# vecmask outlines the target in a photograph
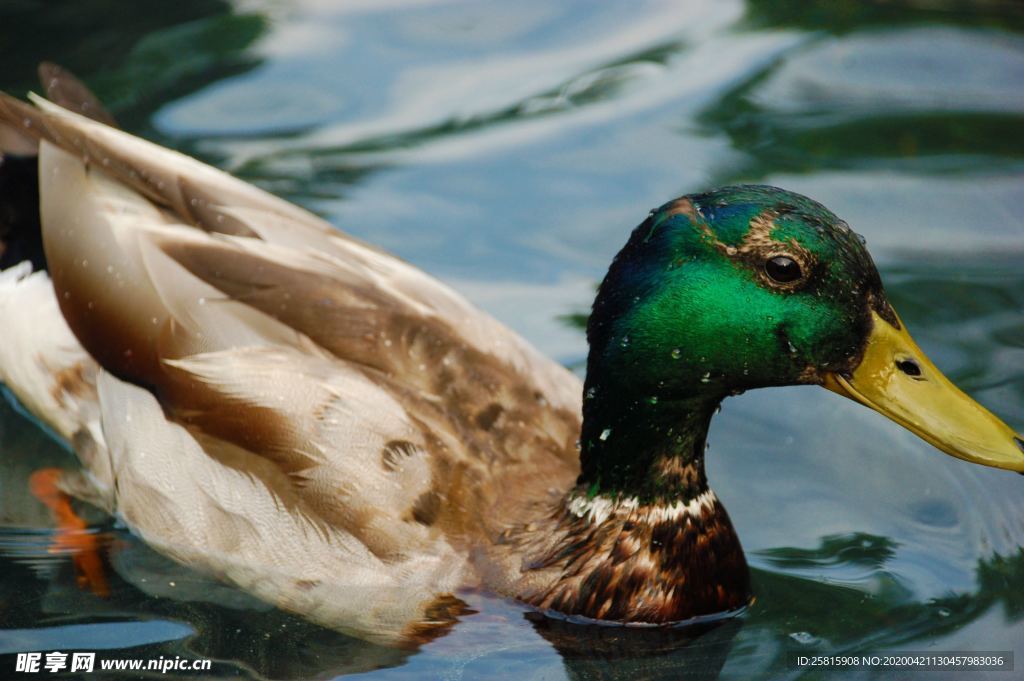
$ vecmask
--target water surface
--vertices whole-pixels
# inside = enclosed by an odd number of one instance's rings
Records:
[[[60,61],[92,84],[127,129],[199,157],[324,215],[328,220],[446,280],[551,355],[577,368],[587,351],[578,323],[608,262],[649,208],[680,194],[731,182],[764,182],[810,194],[864,233],[895,305],[919,342],[952,379],[1018,429],[1024,428],[1024,26],[1024,12],[1017,3],[725,1],[610,3],[355,2],[178,0],[157,5],[95,0],[58,4],[24,0],[0,6],[0,88],[20,94],[31,87],[35,62]],[[75,465],[71,456],[13,408],[0,403],[0,652],[85,648],[133,658],[184,655],[214,658],[218,677],[325,678],[349,674],[380,678],[824,678],[791,666],[792,653],[880,650],[1015,650],[1024,663],[1024,479],[948,458],[881,417],[820,389],[805,387],[753,392],[728,400],[712,427],[709,478],[733,519],[752,563],[757,601],[743,617],[710,631],[638,635],[547,621],[501,599],[466,594],[476,613],[416,653],[383,648],[313,626],[158,557],[111,518],[85,508],[113,568],[109,599],[79,590],[68,558],[48,552],[52,520],[27,491],[27,478],[37,467]],[[927,679],[966,678],[960,673],[920,672]],[[883,673],[851,672],[849,678],[888,677]]]

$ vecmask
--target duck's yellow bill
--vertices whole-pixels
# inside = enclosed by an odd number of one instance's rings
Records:
[[[873,328],[862,360],[850,376],[832,372],[826,376],[824,387],[866,405],[898,423],[949,455],[983,465],[1024,472],[1024,439],[998,418],[960,390],[941,373],[914,342],[901,320],[899,331],[872,311]]]

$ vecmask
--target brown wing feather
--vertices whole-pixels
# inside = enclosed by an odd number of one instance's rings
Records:
[[[371,281],[353,279],[345,270],[327,270],[314,254],[288,263],[276,258],[272,249],[256,249],[250,240],[182,240],[171,237],[159,240],[162,250],[191,273],[236,301],[245,303],[306,336],[338,358],[375,371],[392,383],[442,405],[471,450],[477,442],[481,457],[527,457],[528,452],[514,452],[506,438],[503,447],[495,451],[492,432],[523,427],[524,447],[540,444],[526,432],[540,432],[549,442],[544,448],[561,452],[578,434],[578,417],[568,410],[548,406],[544,393],[525,376],[496,356],[463,343],[457,331],[445,319],[418,311],[415,307],[395,299]]]
[[[0,93],[0,119],[67,150],[171,213],[176,222],[195,225],[209,231],[248,236],[255,234],[262,240],[303,251],[316,251],[334,259],[337,268],[349,271],[352,286],[359,281],[383,283],[379,288],[396,301],[404,300],[420,310],[444,319],[457,330],[462,341],[509,363],[536,385],[552,404],[578,412],[581,398],[579,381],[560,366],[546,358],[505,327],[473,307],[441,283],[405,263],[355,239],[309,213],[200,162],[71,113],[43,100],[35,100],[42,109],[31,107]]]

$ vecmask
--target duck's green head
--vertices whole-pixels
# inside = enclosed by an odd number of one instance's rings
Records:
[[[625,374],[615,376],[662,399],[702,392],[723,395],[739,389],[798,383],[820,383],[823,371],[852,371],[871,327],[871,311],[896,323],[876,269],[857,235],[827,208],[805,197],[768,186],[738,186],[677,199],[655,210],[635,231],[613,263],[596,299],[588,331],[592,360]]]
[[[880,278],[862,239],[826,207],[804,196],[768,186],[737,186],[679,198],[656,209],[636,230],[616,258],[600,288],[588,326],[590,352],[584,409],[583,464],[601,457],[602,450],[631,449],[625,438],[649,447],[648,439],[663,435],[680,411],[702,414],[728,394],[752,388],[796,384],[819,384],[870,405],[952,455],[989,465],[1024,471],[1024,445],[1013,431],[949,383],[915,345],[887,299]],[[655,426],[645,439],[629,422],[646,419]]]

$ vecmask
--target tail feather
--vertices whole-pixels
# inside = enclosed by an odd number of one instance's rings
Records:
[[[46,95],[47,99],[69,110],[115,128],[119,127],[111,114],[89,88],[69,71],[55,64],[48,62],[42,62],[38,68],[38,74]]]
[[[37,272],[47,268],[41,234],[38,179],[38,145],[36,141],[36,132],[30,129],[32,119],[25,117],[22,122],[26,128],[20,129],[13,125],[0,124],[0,271],[27,260]],[[62,107],[116,128],[116,121],[90,90],[69,71],[49,62],[39,64],[39,78],[48,98]]]

